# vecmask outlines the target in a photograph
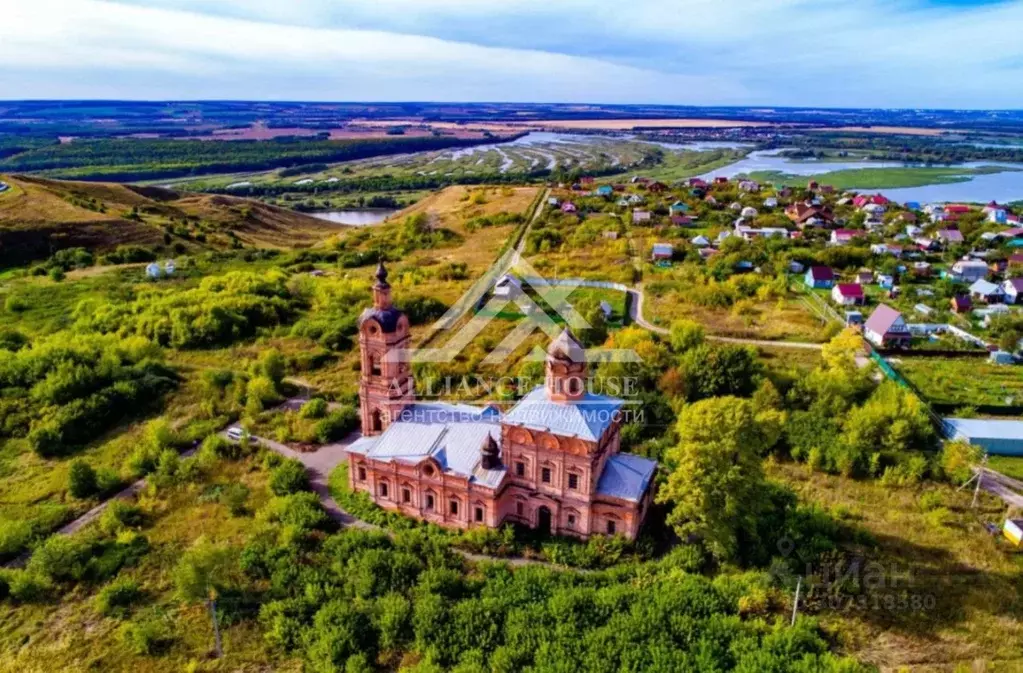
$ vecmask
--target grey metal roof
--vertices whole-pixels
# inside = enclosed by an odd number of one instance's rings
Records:
[[[597,485],[597,494],[627,500],[633,502],[639,502],[647,490],[657,465],[654,460],[630,454],[617,454],[608,458]]]
[[[565,437],[576,437],[589,441],[598,441],[605,431],[615,420],[618,412],[624,403],[622,400],[587,392],[580,400],[572,402],[554,402],[548,399],[546,388],[540,386],[533,390],[505,415],[502,421],[506,424],[541,430]]]
[[[461,476],[471,481],[494,489],[500,484],[507,470],[503,467],[486,471],[480,467],[481,451],[488,434],[499,444],[501,437],[498,413],[494,410],[456,404],[429,403],[411,405],[402,414],[413,420],[400,420],[393,422],[381,436],[357,440],[348,449],[348,453],[357,453],[371,459],[385,462],[396,461],[417,464],[428,458],[434,458],[445,472]]]

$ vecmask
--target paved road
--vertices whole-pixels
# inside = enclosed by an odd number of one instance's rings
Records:
[[[811,350],[821,350],[822,345],[815,343],[760,340],[707,335],[707,339],[712,341],[737,344],[770,347],[793,348]],[[646,320],[643,314],[644,293],[640,287],[627,290],[631,297],[630,308],[630,318],[638,325],[648,330],[665,336],[670,333],[668,329],[654,325]]]

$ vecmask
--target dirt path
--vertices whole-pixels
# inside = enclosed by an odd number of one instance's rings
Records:
[[[769,347],[793,348],[811,350],[821,350],[822,345],[817,343],[776,341],[738,338],[708,335],[706,339],[712,341],[736,344]],[[641,287],[627,290],[632,300],[630,304],[630,318],[638,325],[648,330],[665,336],[670,333],[668,329],[654,325],[646,320],[643,314],[643,308],[644,294]]]

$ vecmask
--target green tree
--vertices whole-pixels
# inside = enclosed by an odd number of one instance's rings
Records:
[[[81,459],[77,459],[70,464],[68,476],[68,488],[70,493],[73,497],[81,499],[91,497],[97,493],[98,489],[97,475],[95,471],[88,463]]]
[[[685,319],[681,319],[672,322],[670,329],[670,342],[673,350],[677,353],[683,353],[703,344],[705,339],[705,331],[702,325],[694,321]]]
[[[232,556],[230,550],[213,544],[205,537],[200,537],[182,556],[175,568],[173,576],[177,595],[182,600],[189,603],[204,603],[209,611],[215,640],[215,652],[217,657],[222,656],[223,652],[216,605],[220,587],[226,580],[230,571]]]
[[[979,447],[963,440],[945,441],[938,460],[943,476],[954,484],[963,484],[972,474],[972,468],[978,464],[983,457],[983,450]]]
[[[678,420],[679,444],[668,452],[667,458],[672,470],[656,498],[672,507],[667,520],[683,540],[694,537],[701,540],[711,554],[722,560],[737,558],[740,532],[755,529],[765,481],[761,462],[769,441],[749,401],[731,397],[721,397],[694,403],[683,410]]]

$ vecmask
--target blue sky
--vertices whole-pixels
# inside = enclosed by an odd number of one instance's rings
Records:
[[[518,101],[880,107],[1023,108],[1023,39],[1023,0],[636,0],[625,2],[569,0],[12,0],[0,16],[0,98],[55,98]]]

